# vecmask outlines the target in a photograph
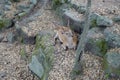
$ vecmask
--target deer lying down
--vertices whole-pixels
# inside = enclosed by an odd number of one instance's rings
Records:
[[[54,41],[56,45],[56,39],[57,39],[61,40],[59,41],[62,42],[62,46],[66,51],[67,48],[72,49],[76,49],[77,44],[78,40],[78,37],[76,33],[72,32],[72,31],[69,27],[59,26],[56,28],[56,35],[54,37]]]

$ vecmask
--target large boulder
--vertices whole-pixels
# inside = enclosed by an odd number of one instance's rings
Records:
[[[90,18],[90,26],[93,27],[99,26],[100,27],[108,27],[113,25],[113,21],[110,19],[104,16],[102,16],[96,13],[91,13]]]
[[[50,36],[52,36],[50,32],[49,34],[49,31],[45,32],[45,31],[41,32],[37,35],[36,42],[36,46],[35,44],[36,47],[34,51],[33,52],[32,60],[29,65],[29,69],[41,79],[43,80],[47,80],[49,73],[50,69],[51,70],[53,63],[53,58],[54,48],[50,39]]]
[[[103,60],[104,64],[103,62],[103,67],[106,73],[110,74],[114,74],[120,77],[120,48],[115,48],[117,49],[112,49],[106,53],[105,57],[104,58],[104,62]]]
[[[29,29],[29,27],[21,26],[20,23],[16,22],[15,27],[16,31],[15,29],[16,33],[15,31],[16,35],[16,40],[22,43],[27,44],[35,44],[36,35],[35,34],[31,34],[30,36],[29,32],[30,34]]]
[[[102,26],[105,27],[103,26],[108,27],[113,25],[113,21],[112,20],[108,18],[103,16],[99,16],[97,19],[97,22],[96,22],[98,26]]]
[[[71,28],[72,29],[76,32],[81,33],[82,29],[83,31],[84,23],[84,15],[82,14],[77,14],[79,13],[72,10],[69,10],[65,11],[62,17],[62,19],[64,23],[64,25],[67,25],[69,20],[69,25]]]
[[[119,24],[118,26],[108,27],[104,30],[105,39],[107,42],[109,47],[111,48],[120,47],[120,29]]]
[[[102,29],[95,27],[97,28],[93,28],[89,30],[87,36],[86,40],[85,51],[88,51],[98,56],[99,56],[103,57],[106,53],[107,49],[107,44],[104,38],[104,36],[101,30]]]
[[[90,16],[90,27],[97,27],[97,19],[100,15],[96,13],[91,13]]]

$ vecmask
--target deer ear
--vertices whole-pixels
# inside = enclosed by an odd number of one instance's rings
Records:
[[[67,27],[70,27],[70,20],[68,19],[67,23]]]

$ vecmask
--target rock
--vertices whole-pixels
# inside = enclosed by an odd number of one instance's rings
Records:
[[[5,73],[7,72],[1,72],[0,70],[0,79],[4,78],[7,74]]]
[[[17,8],[18,10],[25,11],[29,9],[30,7],[31,6],[24,4],[20,4],[22,5],[18,5]]]
[[[93,27],[98,27],[96,26],[103,27],[108,27],[113,25],[113,21],[110,19],[106,17],[100,15],[96,13],[91,13],[90,18],[90,26]]]
[[[112,20],[108,18],[103,16],[99,16],[97,19],[96,24],[97,22],[97,25],[102,27],[103,26],[104,27],[108,27],[113,25],[113,21]]]
[[[109,27],[104,30],[105,40],[107,41],[109,48],[111,48],[120,47],[120,27],[118,26],[112,26],[114,27]]]
[[[37,4],[37,0],[30,0],[30,2],[31,4],[36,5]]]
[[[69,5],[67,4],[63,4],[59,7],[55,7],[56,11],[57,12],[55,13],[61,17],[64,13],[65,11],[69,10]]]
[[[51,35],[52,37],[51,33],[47,32],[49,31],[45,32],[43,31],[44,32],[40,32],[37,36],[36,40],[35,51],[33,51],[34,56],[33,54],[32,59],[32,61],[29,65],[30,70],[34,73],[40,78],[43,80],[47,80],[49,73],[50,69],[51,70],[53,63],[53,58],[54,60],[53,56],[54,52],[54,48],[51,42],[50,37]]]
[[[36,36],[28,36],[23,38],[23,43],[26,44],[35,44]]]
[[[82,14],[84,14],[86,11],[86,4],[82,3],[76,3],[75,1],[71,1],[70,4],[72,8],[73,8],[78,12]]]
[[[114,23],[115,22],[120,22],[120,15],[116,16],[113,18]]]
[[[32,60],[30,64],[28,65],[30,70],[34,73],[40,78],[42,77],[44,73],[44,69],[42,65],[39,61],[36,56],[32,56]],[[41,56],[41,58],[42,58],[42,57]]]
[[[9,5],[13,5],[12,4],[10,0],[5,0],[5,4]]]
[[[119,76],[120,78],[120,48],[116,48],[118,49],[113,49],[107,52],[104,58],[103,69],[104,67],[105,72],[111,74],[112,73]]]
[[[62,5],[70,2],[70,0],[52,0],[52,6],[55,10],[58,6],[59,7]]]
[[[96,13],[91,13],[90,16],[90,27],[92,28],[93,27],[97,27],[97,19],[100,15]]]
[[[8,11],[11,10],[11,5],[5,5],[4,10]]]
[[[19,18],[20,18],[24,17],[27,13],[28,12],[22,12],[18,14]]]
[[[5,2],[6,0],[0,0],[0,4],[6,3]]]
[[[1,33],[0,36],[0,43],[4,38],[4,37]]]
[[[77,11],[82,14],[84,14],[86,11],[86,7],[81,5],[81,7],[80,5]]]
[[[9,34],[8,32],[7,38],[8,42],[13,43],[15,40],[15,34],[11,32]]]
[[[2,10],[0,10],[0,16],[1,18],[4,14],[4,11]]]
[[[85,51],[88,51],[98,56],[104,56],[107,50],[107,44],[104,38],[104,36],[101,30],[99,29],[101,28],[93,28],[89,30],[87,36],[86,40]]]
[[[13,24],[11,20],[9,19],[4,19],[0,18],[0,29],[4,28],[8,28],[12,27],[12,23]]]
[[[64,24],[67,25],[69,20],[69,25],[71,28],[72,29],[76,32],[81,33],[82,29],[83,31],[84,23],[84,16],[82,14],[78,14],[78,13],[70,10],[66,10],[68,11],[65,11],[62,17]]]

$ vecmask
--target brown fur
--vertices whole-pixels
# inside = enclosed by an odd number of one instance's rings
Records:
[[[76,49],[77,44],[78,40],[78,38],[75,32],[74,34],[71,29],[68,27],[60,26],[62,27],[57,27],[56,30],[57,31],[55,36],[54,39],[56,45],[56,40],[57,38],[63,43],[62,46],[65,50],[68,46],[69,49],[73,49],[71,48]]]

